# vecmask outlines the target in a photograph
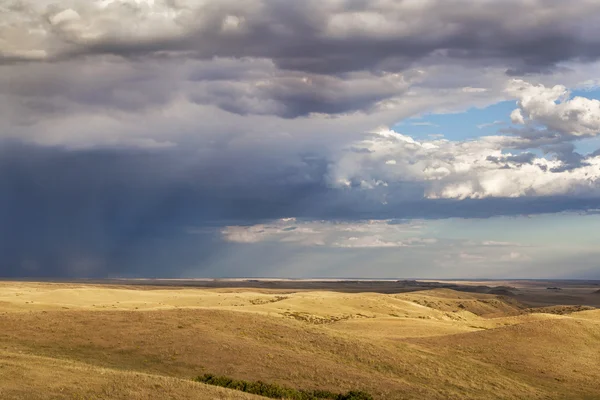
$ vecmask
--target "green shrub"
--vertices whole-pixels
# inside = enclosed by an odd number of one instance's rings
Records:
[[[339,394],[323,390],[299,390],[280,386],[276,384],[271,384],[260,381],[251,382],[249,381],[237,380],[227,377],[210,374],[205,374],[194,379],[198,382],[227,388],[237,390],[270,398],[278,399],[301,400],[322,400],[326,399],[339,400],[373,400],[372,396],[367,393],[359,391],[351,391],[344,394]]]
[[[351,391],[345,394],[341,394],[338,396],[338,400],[373,400],[373,397],[369,394],[365,392],[359,391]]]

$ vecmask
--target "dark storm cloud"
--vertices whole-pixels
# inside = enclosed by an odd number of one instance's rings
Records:
[[[71,2],[72,12],[65,6],[35,7],[23,0],[22,6],[13,8],[12,13],[20,12],[31,24],[43,26],[50,35],[39,39],[28,33],[22,40],[24,50],[45,50],[47,55],[9,49],[4,51],[4,60],[34,60],[39,58],[62,59],[92,54],[115,54],[127,57],[150,55],[163,56],[182,55],[201,58],[224,57],[254,57],[271,59],[282,69],[324,74],[342,74],[349,71],[370,70],[400,71],[422,58],[434,63],[445,62],[449,59],[506,66],[511,75],[548,70],[560,62],[572,60],[588,61],[597,59],[600,54],[600,43],[597,29],[600,6],[597,1],[581,0],[575,2],[551,1],[489,1],[441,0],[425,2],[403,1],[362,2],[352,1],[313,1],[294,2],[275,0],[255,0],[243,2],[224,1],[216,2],[155,1],[152,5],[144,2],[123,4],[116,2],[100,9],[86,2]],[[135,31],[128,24],[133,21],[142,22]]]
[[[423,188],[416,183],[396,186],[397,195],[388,195],[389,203],[383,204],[369,192],[334,190],[325,183],[327,160],[309,156],[304,167],[284,169],[268,163],[274,161],[264,157],[246,160],[235,168],[213,165],[211,171],[203,162],[181,169],[182,151],[151,153],[145,151],[107,150],[73,151],[2,142],[0,160],[0,276],[33,277],[179,276],[192,268],[197,275],[208,273],[217,274],[228,265],[219,264],[225,253],[237,250],[234,244],[223,242],[218,234],[221,226],[234,224],[243,225],[292,216],[309,219],[336,220],[435,218],[460,217],[464,218],[543,213],[600,208],[600,199],[561,197],[469,200],[422,200]],[[245,273],[256,276],[261,274],[261,266],[254,266]],[[263,163],[250,173],[242,166]],[[314,178],[302,180],[293,177],[308,174]]]
[[[0,275],[5,276],[138,276],[176,276],[187,267],[200,265],[200,271],[212,256],[227,245],[219,242],[218,229],[209,229],[201,235],[188,235],[186,227],[195,225],[211,227],[225,223],[230,219],[251,221],[285,213],[301,212],[305,200],[320,189],[314,185],[286,185],[281,182],[291,181],[290,172],[276,167],[277,175],[249,176],[248,169],[228,171],[225,164],[214,163],[209,167],[202,163],[181,169],[181,153],[150,153],[141,151],[70,151],[2,142],[0,160]],[[250,179],[246,184],[238,181]]]
[[[337,114],[361,110],[367,111],[378,102],[391,97],[400,95],[407,89],[407,84],[403,80],[395,81],[391,79],[371,80],[357,78],[344,80],[333,77],[317,76],[306,77],[302,76],[282,76],[260,84],[237,82],[212,82],[206,85],[204,90],[190,95],[191,100],[200,104],[210,104],[215,105],[226,111],[241,115],[250,114],[260,114],[275,115],[286,118],[295,118],[301,116],[306,116],[312,113]]]

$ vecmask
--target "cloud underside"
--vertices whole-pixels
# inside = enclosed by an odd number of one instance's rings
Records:
[[[166,57],[206,58],[219,57],[251,57],[272,59],[279,68],[292,70],[323,73],[340,73],[368,69],[401,70],[418,59],[429,58],[435,61],[449,58],[513,61],[512,71],[548,69],[558,62],[573,59],[592,60],[600,55],[597,25],[600,6],[593,0],[579,0],[576,5],[558,2],[524,1],[401,1],[358,2],[354,1],[307,1],[293,5],[273,0],[203,2],[179,0],[175,1],[70,1],[59,5],[46,1],[21,0],[3,6],[3,15],[8,15],[1,27],[5,38],[0,51],[5,62],[24,60],[64,60],[94,54],[112,54],[129,57],[160,54]]]

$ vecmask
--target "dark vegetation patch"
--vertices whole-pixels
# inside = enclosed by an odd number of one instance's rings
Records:
[[[552,306],[533,308],[526,309],[525,312],[534,313],[546,313],[550,314],[563,315],[570,314],[576,312],[592,310],[596,309],[595,307],[579,305],[575,305],[573,306]]]
[[[359,314],[349,314],[324,317],[326,316],[319,316],[304,312],[284,312],[283,315],[287,317],[317,325],[321,325],[334,323],[340,321],[359,318],[375,318],[375,316],[370,316],[358,313]]]
[[[285,300],[289,298],[288,296],[276,296],[272,298],[261,298],[253,299],[249,300],[250,304],[254,305],[258,305],[272,303],[281,301]]]
[[[209,374],[205,374],[196,378],[195,381],[203,383],[227,388],[276,399],[305,400],[322,400],[326,399],[341,400],[374,400],[370,394],[360,391],[350,391],[346,393],[335,393],[324,390],[304,390],[285,387],[260,381],[252,381],[236,380],[228,377]]]

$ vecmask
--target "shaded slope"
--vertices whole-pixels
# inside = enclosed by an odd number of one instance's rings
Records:
[[[468,357],[486,364],[501,366],[504,370],[516,373],[532,386],[552,388],[553,392],[569,398],[584,398],[592,393],[600,393],[600,352],[600,320],[588,315],[588,318],[559,317],[529,322],[488,330],[435,338],[410,339],[413,343],[429,348],[449,357]],[[592,312],[598,317],[597,310]]]

